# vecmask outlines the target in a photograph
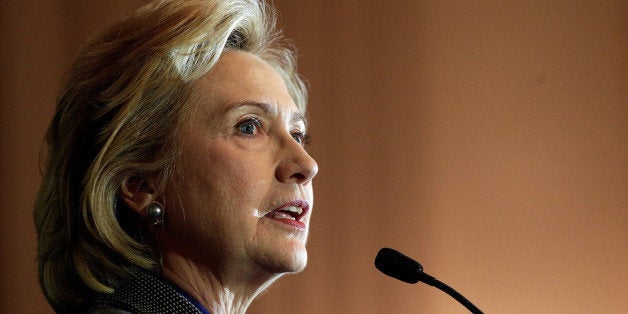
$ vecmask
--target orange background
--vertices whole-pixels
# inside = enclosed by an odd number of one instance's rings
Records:
[[[280,280],[250,308],[251,313],[467,313],[464,308],[438,290],[424,285],[412,286],[386,277],[373,268],[373,259],[379,247],[391,246],[421,261],[426,271],[456,288],[487,313],[625,313],[628,286],[628,6],[626,1],[469,1],[360,1],[276,1],[286,33],[299,47],[300,69],[311,85],[310,117],[314,141],[311,151],[319,163],[309,265],[304,273]],[[146,1],[107,0],[0,1],[0,102],[0,197],[0,313],[51,313],[37,286],[35,272],[35,235],[31,216],[33,200],[40,180],[37,159],[61,78],[82,41],[93,32],[128,14]]]

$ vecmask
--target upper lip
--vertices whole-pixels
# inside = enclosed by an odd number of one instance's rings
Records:
[[[287,202],[283,204],[275,209],[266,214],[268,215],[280,211],[287,213],[294,217],[297,221],[306,215],[309,211],[309,205],[307,201],[301,200],[292,200],[294,201]],[[290,211],[291,207],[297,208],[297,211]]]

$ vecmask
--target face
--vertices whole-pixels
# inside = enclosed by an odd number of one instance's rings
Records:
[[[229,51],[224,53],[211,72],[200,80],[197,86],[198,100],[193,104],[192,113],[184,129],[180,159],[165,194],[167,218],[164,234],[160,239],[165,250],[174,251],[218,271],[234,268],[238,271],[263,270],[273,273],[295,272],[304,269],[307,259],[306,243],[313,206],[312,178],[317,174],[317,164],[304,149],[307,138],[306,124],[303,115],[292,100],[280,75],[264,61],[252,54],[236,51]]]

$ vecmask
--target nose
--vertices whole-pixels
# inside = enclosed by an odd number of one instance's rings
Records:
[[[276,177],[280,182],[287,183],[307,184],[315,177],[318,172],[318,166],[315,160],[309,155],[305,149],[291,137],[285,141],[284,149],[279,150],[280,160],[276,170]]]

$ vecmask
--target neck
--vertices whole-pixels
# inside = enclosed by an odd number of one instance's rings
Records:
[[[212,268],[204,263],[200,263],[171,252],[163,252],[162,275],[185,291],[213,314],[240,313],[245,313],[252,301],[281,275],[262,271],[255,271],[234,265],[227,267]]]

